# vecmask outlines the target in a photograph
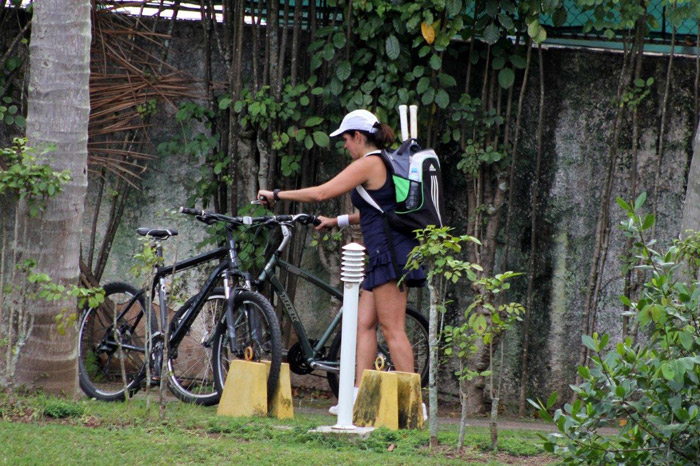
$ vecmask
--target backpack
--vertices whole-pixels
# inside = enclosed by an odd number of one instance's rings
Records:
[[[439,160],[433,149],[422,150],[420,146],[415,139],[407,139],[398,149],[392,152],[382,151],[380,155],[386,166],[394,182],[397,207],[394,211],[385,212],[361,185],[356,188],[363,199],[383,214],[392,228],[409,236],[415,237],[414,230],[423,229],[429,225],[444,226],[444,206],[441,174]]]

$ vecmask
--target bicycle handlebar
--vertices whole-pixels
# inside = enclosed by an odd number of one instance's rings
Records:
[[[322,222],[315,216],[305,213],[290,215],[264,216],[257,217],[243,216],[233,217],[203,210],[199,210],[185,207],[180,207],[179,211],[184,214],[196,216],[196,218],[204,223],[209,224],[217,222],[222,222],[234,225],[250,225],[259,224],[274,225],[295,223],[319,225]]]

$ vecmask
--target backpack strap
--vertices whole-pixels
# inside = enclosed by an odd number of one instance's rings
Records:
[[[386,213],[371,196],[362,185],[358,185],[355,189],[356,189],[359,195],[369,204],[382,214]]]
[[[369,204],[382,214],[386,213],[371,196],[362,185],[358,185],[355,189],[356,189],[362,198]],[[378,155],[382,156],[381,150],[376,150],[367,153],[362,157],[366,157],[370,155]],[[388,169],[387,167],[387,176],[391,176]],[[382,162],[385,159],[382,157]]]

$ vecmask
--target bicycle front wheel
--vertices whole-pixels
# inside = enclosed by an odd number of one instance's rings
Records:
[[[210,292],[177,348],[170,348],[168,364],[169,374],[169,389],[180,401],[208,406],[218,403],[220,394],[214,381],[214,371],[212,361],[212,341],[218,324],[222,318],[226,304],[226,300],[223,288],[215,288]],[[185,315],[189,311],[197,297],[190,298],[177,312],[172,319],[170,330],[171,334],[180,324]]]
[[[145,310],[145,303],[140,290],[126,283],[116,282],[104,285],[105,301],[96,308],[84,307],[80,323],[78,350],[79,356],[79,382],[81,388],[87,396],[104,401],[121,401],[125,399],[125,389],[132,393],[138,389],[145,374],[147,321]],[[157,325],[155,314],[151,312],[153,328]]]
[[[414,309],[407,307],[406,312],[406,333],[413,350],[414,365],[414,369],[421,377],[421,387],[427,387],[429,367],[429,350],[428,323],[424,316]],[[395,370],[387,344],[379,327],[377,331],[378,350],[377,357],[384,359],[384,366],[383,370],[390,371]],[[328,357],[329,361],[340,361],[341,333],[339,330],[330,347]],[[333,393],[337,398],[338,392],[339,374],[334,372],[327,372],[327,379]]]
[[[227,379],[231,362],[237,359],[256,361],[269,361],[270,367],[267,383],[268,400],[272,400],[277,388],[282,357],[281,334],[278,321],[271,305],[267,299],[259,293],[247,290],[237,290],[233,297],[233,326],[235,333],[232,339],[228,329],[228,323],[224,321],[218,326],[213,345],[213,357],[215,382],[218,390],[222,394]]]

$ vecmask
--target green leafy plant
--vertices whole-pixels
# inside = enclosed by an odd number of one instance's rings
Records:
[[[442,344],[445,356],[457,356],[459,367],[455,374],[463,381],[468,381],[478,376],[485,377],[491,374],[491,370],[486,370],[470,367],[469,360],[482,346],[491,346],[500,336],[524,311],[523,305],[513,302],[496,306],[494,297],[510,288],[508,280],[520,274],[508,272],[491,277],[484,276],[482,267],[459,258],[463,244],[480,243],[477,239],[468,235],[452,236],[450,227],[429,226],[416,232],[419,244],[410,254],[406,269],[415,269],[422,265],[426,267],[429,285],[431,306],[430,313],[431,381],[437,371],[438,346]],[[446,325],[440,336],[437,330],[437,313],[445,311],[444,288],[442,282],[456,283],[466,277],[475,293],[472,301],[465,311],[461,322],[453,325]],[[463,446],[466,424],[466,409],[462,410],[459,446]],[[437,442],[437,426],[431,425],[431,445]],[[468,400],[461,384],[462,395],[460,399],[464,408]],[[431,382],[431,396],[436,400],[437,394],[432,392],[435,388]]]
[[[81,417],[85,412],[85,408],[76,402],[55,398],[51,398],[44,401],[43,414],[44,416],[58,419]]]
[[[700,289],[696,276],[686,273],[698,269],[698,234],[676,241],[665,253],[655,250],[655,240],[648,237],[655,220],[652,214],[641,215],[640,211],[646,198],[644,194],[631,203],[618,198],[618,203],[628,217],[619,225],[624,233],[634,238],[634,249],[638,267],[648,271],[651,277],[644,285],[641,297],[635,302],[624,296],[620,297],[644,331],[644,336],[637,341],[629,337],[612,345],[608,335],[583,335],[583,344],[592,351],[591,366],[580,366],[578,370],[583,382],[573,388],[577,396],[575,401],[551,413],[558,397],[555,392],[545,403],[529,400],[539,411],[540,416],[555,423],[560,432],[546,436],[544,446],[547,451],[561,451],[569,464],[697,464],[697,453],[700,449],[700,335],[698,328],[700,316]],[[617,435],[601,435],[599,428],[615,422],[620,429]]]
[[[0,149],[0,195],[8,194],[19,200],[26,199],[30,207],[30,215],[35,216],[44,208],[46,198],[51,197],[61,192],[63,184],[71,179],[70,172],[66,170],[59,172],[54,171],[48,164],[37,163],[37,159],[34,149],[26,146],[26,138],[14,138],[12,147]],[[43,156],[53,148],[49,147],[42,151]]]

